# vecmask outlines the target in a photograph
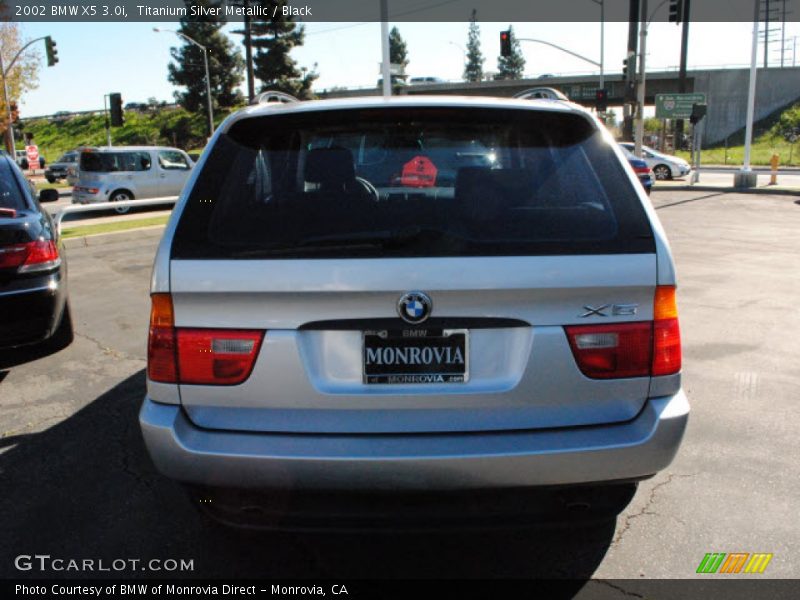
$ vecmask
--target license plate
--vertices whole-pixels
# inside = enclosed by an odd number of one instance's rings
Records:
[[[363,332],[363,382],[367,384],[391,384],[464,383],[469,379],[468,330],[421,329],[367,331]]]

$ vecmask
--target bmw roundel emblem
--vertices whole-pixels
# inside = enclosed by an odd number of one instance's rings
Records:
[[[397,305],[399,316],[408,323],[413,324],[417,324],[426,320],[431,314],[433,305],[432,300],[425,293],[417,291],[413,291],[404,294],[399,300]]]

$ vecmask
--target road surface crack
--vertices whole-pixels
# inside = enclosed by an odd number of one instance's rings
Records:
[[[657,512],[650,510],[655,501],[656,495],[659,490],[672,482],[676,478],[688,478],[696,476],[696,474],[681,475],[670,473],[665,480],[653,486],[650,492],[646,503],[639,512],[625,516],[623,524],[614,539],[612,545],[617,544],[629,529],[633,520],[646,515],[653,516],[660,516]]]
[[[116,350],[105,345],[97,339],[88,335],[76,331],[73,335],[87,340],[96,345],[104,354],[120,359],[141,362],[146,362],[146,359],[140,357],[132,356],[126,353]]]
[[[611,588],[620,592],[624,595],[628,597],[641,598],[646,598],[646,596],[633,592],[629,592],[623,588],[613,584],[607,580],[599,579],[594,579],[593,581]]]

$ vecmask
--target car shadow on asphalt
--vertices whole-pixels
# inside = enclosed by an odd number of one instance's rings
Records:
[[[0,577],[43,577],[92,578],[102,577],[311,578],[589,578],[609,549],[615,527],[613,521],[601,525],[552,529],[534,528],[485,532],[325,534],[268,533],[233,530],[211,525],[191,506],[181,487],[157,473],[147,454],[138,423],[138,411],[145,392],[144,369],[126,379],[61,422],[45,430],[0,438],[0,476],[3,491],[0,501]],[[182,573],[127,568],[121,571],[18,571],[13,557],[38,553],[66,559],[102,559],[107,566],[115,559],[171,559],[192,561],[193,569]]]
[[[705,194],[698,196],[666,204],[662,204],[655,206],[655,210],[660,210],[662,209],[680,205],[714,197],[721,196],[725,195],[728,192],[714,192],[716,193]]]

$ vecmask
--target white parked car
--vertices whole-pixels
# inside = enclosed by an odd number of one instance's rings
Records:
[[[642,149],[642,158],[652,170],[657,180],[666,180],[678,177],[684,177],[690,173],[691,167],[687,161],[678,157],[661,153],[643,144]],[[623,142],[620,145],[631,153],[635,151],[635,143]]]
[[[73,190],[72,199],[73,204],[86,204],[100,202],[110,202],[178,195],[189,176],[194,163],[184,151],[175,148],[148,146],[86,148],[80,154]],[[131,207],[126,206],[115,209],[119,213],[126,213]]]

